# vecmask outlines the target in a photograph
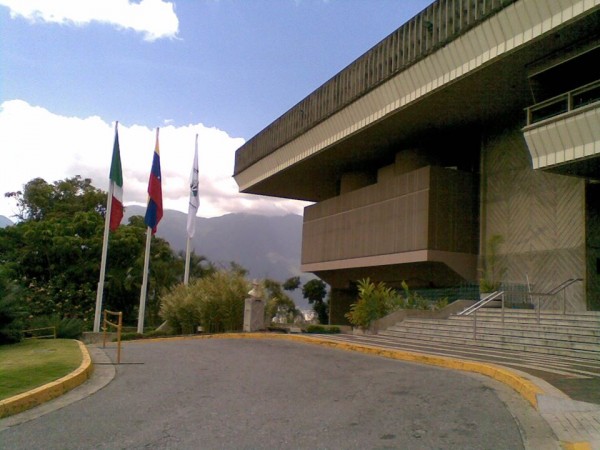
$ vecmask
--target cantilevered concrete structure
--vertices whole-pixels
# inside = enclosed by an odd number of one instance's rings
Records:
[[[353,284],[366,276],[392,284],[405,280],[413,287],[443,287],[480,279],[489,241],[497,235],[503,243],[496,248],[496,274],[503,282],[524,284],[528,278],[536,292],[546,292],[570,277],[584,280],[569,287],[566,308],[572,310],[600,309],[600,52],[600,0],[437,0],[272,123],[237,151],[234,176],[242,192],[312,201],[304,214],[302,270],[314,273],[332,286],[331,322],[342,323],[350,302],[354,301]]]

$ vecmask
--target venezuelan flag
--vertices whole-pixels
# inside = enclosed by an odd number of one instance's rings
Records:
[[[153,234],[156,232],[158,224],[163,216],[161,177],[159,143],[159,128],[156,129],[156,141],[151,171],[149,179],[148,190],[149,198],[145,218],[145,224],[152,229]]]

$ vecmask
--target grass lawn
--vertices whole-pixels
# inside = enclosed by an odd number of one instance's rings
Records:
[[[82,361],[82,355],[77,341],[66,339],[43,339],[37,340],[33,339],[23,341],[17,344],[0,346],[0,400],[13,396],[61,378],[79,367]]]

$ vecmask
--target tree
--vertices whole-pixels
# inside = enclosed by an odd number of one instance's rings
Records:
[[[24,191],[5,194],[16,199],[19,210],[19,222],[14,226],[0,229],[0,267],[9,279],[23,289],[23,297],[32,316],[53,316],[82,319],[90,325],[93,320],[101,254],[104,225],[106,193],[92,186],[91,181],[77,176],[49,184],[41,178],[33,179],[24,186]],[[144,256],[146,226],[141,216],[131,217],[128,225],[122,226],[110,234],[109,248],[103,306],[107,309],[122,311],[126,320],[133,320],[137,317],[136,308],[139,302]],[[161,294],[164,289],[180,281],[183,275],[183,261],[175,255],[166,241],[154,236],[151,248],[148,313],[151,318],[156,318]]]
[[[22,294],[21,290],[17,284],[9,280],[4,270],[0,270],[0,345],[18,342],[22,339],[24,326],[24,320],[28,313],[26,306],[22,299]]]
[[[230,261],[229,266],[230,264],[230,266],[229,270],[242,277],[246,277],[248,274],[248,270],[244,267],[238,263],[234,261]]]
[[[304,284],[303,289],[303,297],[309,301],[309,303],[313,305],[313,309],[317,315],[318,319],[321,324],[328,324],[329,320],[329,305],[325,300],[326,292],[326,285],[321,279],[313,279]]]
[[[267,278],[263,282],[266,304],[266,313],[267,319],[271,322],[276,316],[284,318],[287,323],[291,323],[302,314],[296,307],[295,303],[288,295],[283,292],[281,283]]]
[[[49,184],[41,178],[35,178],[26,184],[23,191],[5,193],[5,197],[13,197],[16,201],[19,212],[16,217],[21,221],[30,220],[40,220],[54,216],[66,217],[80,211],[94,211],[104,217],[106,209],[106,193],[92,186],[90,178],[83,179],[78,174],[77,176]]]
[[[142,216],[132,216],[129,220],[128,225],[119,227],[110,237],[109,256],[104,295],[104,302],[105,308],[123,312],[124,319],[132,321],[137,318],[136,308],[139,304],[144,259],[146,232],[147,227]],[[168,242],[154,235],[151,244],[146,310],[149,325],[158,325],[161,298],[165,291],[182,280],[184,265],[184,261],[173,252]]]
[[[216,271],[216,267],[206,256],[202,255],[197,255],[193,250],[190,254],[190,281],[194,279],[201,278],[208,276],[212,274]],[[178,256],[181,260],[185,261],[186,253],[183,251],[178,252]]]
[[[292,277],[286,280],[282,285],[283,289],[287,291],[293,291],[299,288],[301,283],[300,281],[300,277],[296,276],[297,277]]]

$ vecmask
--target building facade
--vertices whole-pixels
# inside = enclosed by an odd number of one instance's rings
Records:
[[[355,282],[366,277],[395,286],[405,281],[413,288],[442,288],[477,281],[493,272],[494,282],[530,285],[534,292],[548,292],[567,279],[578,279],[562,298],[543,297],[543,308],[558,308],[557,302],[565,301],[567,310],[600,310],[600,68],[600,0],[437,0],[261,131],[236,152],[234,175],[241,192],[312,201],[304,212],[301,270],[314,273],[332,286],[331,323],[345,323],[344,314],[356,299]]]

